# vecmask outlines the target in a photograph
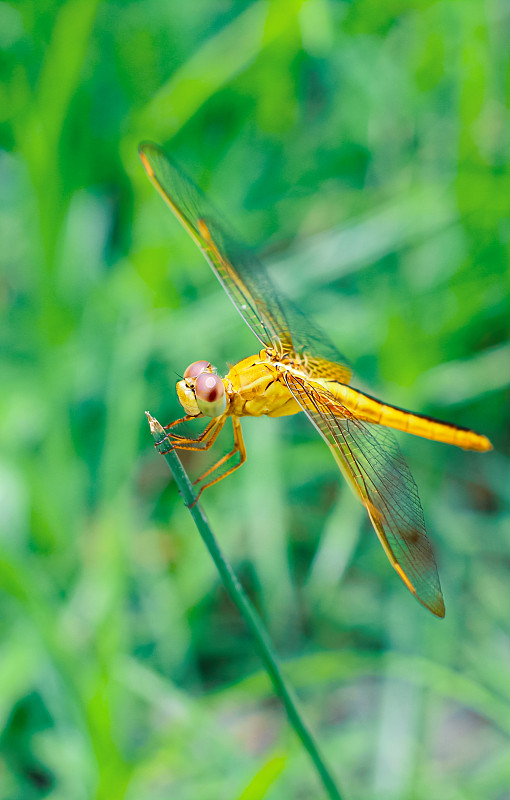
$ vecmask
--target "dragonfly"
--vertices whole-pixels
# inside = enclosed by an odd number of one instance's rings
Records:
[[[437,617],[445,617],[445,607],[433,549],[428,537],[417,487],[391,428],[480,453],[493,449],[489,438],[474,431],[385,403],[351,386],[352,369],[327,336],[290,301],[277,291],[262,263],[225,224],[204,194],[160,146],[146,141],[139,146],[139,155],[149,179],[205,256],[227,294],[261,345],[260,351],[234,364],[223,378],[208,360],[197,360],[189,365],[175,387],[185,415],[165,427],[168,450],[209,450],[229,419],[233,427],[233,448],[198,478],[200,493],[237,470],[247,459],[240,421],[242,417],[279,417],[303,412],[330,449],[346,481],[365,508],[388,559],[410,592]],[[174,429],[181,424],[200,417],[210,420],[201,433],[195,438],[176,433]]]

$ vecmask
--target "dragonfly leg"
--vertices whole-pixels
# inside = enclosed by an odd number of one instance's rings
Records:
[[[204,485],[200,489],[195,500],[192,505],[196,503],[205,489],[219,482],[239,468],[246,460],[246,451],[242,433],[241,423],[237,417],[233,416],[232,419],[234,438],[234,447],[228,454],[224,456],[214,465],[205,472],[200,478],[193,482],[195,484],[207,477],[231,458],[238,452],[240,456],[238,463],[231,467],[222,474]]]
[[[164,426],[163,426],[165,430],[168,430],[176,426],[185,422],[189,421],[194,418],[192,415],[186,414],[185,416],[176,420],[168,425]]]
[[[192,438],[176,437],[172,434],[167,434],[167,438],[170,444],[168,450],[159,452],[164,455],[169,452],[175,449],[190,450],[208,450],[213,444],[225,423],[227,417],[219,417],[212,420],[197,438]],[[158,442],[156,446],[158,447],[162,442]]]
[[[168,433],[167,436],[169,438],[176,439],[180,441],[187,442],[200,441],[206,436],[214,421],[213,419],[200,434],[195,438],[183,436],[175,433]],[[168,431],[172,428],[181,424],[197,418],[190,415],[185,415],[185,416],[176,420],[168,425],[164,426],[164,429]]]

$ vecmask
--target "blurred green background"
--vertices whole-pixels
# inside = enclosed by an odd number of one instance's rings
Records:
[[[249,457],[243,469],[205,494],[204,504],[213,528],[260,611],[347,798],[385,800],[503,800],[510,798],[510,527],[509,523],[510,241],[509,121],[510,5],[506,0],[235,1],[26,1],[0,4],[0,258],[1,347],[0,438],[0,800],[66,799],[285,800],[324,796],[289,726],[161,458],[154,452],[143,412],[147,408],[166,424],[178,415],[175,378],[193,359],[210,359],[221,370],[258,347],[200,255],[146,179],[135,148],[142,138],[162,142],[265,258],[275,280],[316,319],[355,366],[355,384],[398,405],[467,425],[489,435],[497,449],[483,456],[401,435],[399,439],[418,483],[430,535],[435,545],[448,615],[441,623],[417,604],[395,574],[324,444],[304,418],[248,420],[243,424]],[[194,474],[203,462],[187,456],[184,464]]]

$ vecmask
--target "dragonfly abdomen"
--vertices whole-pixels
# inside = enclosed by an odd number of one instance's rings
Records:
[[[488,438],[469,429],[405,410],[382,402],[346,385],[327,382],[327,389],[358,418],[406,432],[425,438],[450,444],[469,450],[484,451],[491,450],[492,446]]]

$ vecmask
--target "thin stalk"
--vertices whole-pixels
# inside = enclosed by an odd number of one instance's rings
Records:
[[[326,765],[313,735],[300,713],[295,695],[286,682],[280,668],[275,650],[260,618],[221,550],[202,508],[196,499],[192,484],[175,451],[164,452],[168,445],[164,430],[158,421],[146,412],[151,432],[157,448],[164,456],[173,475],[179,491],[216,566],[226,590],[240,612],[252,636],[259,655],[278,695],[282,701],[291,724],[310,756],[327,793],[331,800],[343,800],[330,771]]]

